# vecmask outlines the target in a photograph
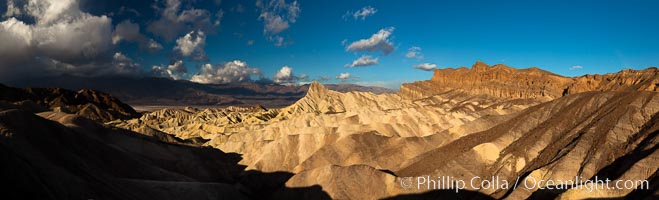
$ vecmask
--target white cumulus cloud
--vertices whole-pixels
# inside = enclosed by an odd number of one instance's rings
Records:
[[[365,20],[365,18],[371,16],[375,14],[378,10],[371,6],[366,6],[359,10],[355,11],[348,11],[344,17],[345,18],[349,17],[347,16],[352,16],[355,20],[358,19]]]
[[[226,83],[231,83],[251,81],[251,76],[256,75],[261,75],[261,71],[256,68],[252,68],[247,65],[247,63],[239,60],[228,62],[216,65],[207,64],[203,65],[200,72],[192,77],[190,81],[207,84],[211,83],[215,84]]]
[[[426,63],[421,63],[423,64],[420,64],[413,66],[414,69],[418,69],[426,71],[431,71],[435,69],[437,69],[437,65],[436,64]]]
[[[95,16],[80,10],[78,0],[37,0],[15,1],[6,1],[11,10],[4,13],[5,19],[0,22],[0,60],[0,79],[14,78],[18,76],[31,76],[63,74],[61,73],[90,76],[105,74],[127,73],[124,69],[114,64],[114,54],[112,40],[112,20],[106,16]],[[30,19],[25,21],[21,19]]]
[[[359,77],[354,76],[349,73],[340,73],[340,74],[335,77],[335,78],[341,82],[345,82],[353,80],[359,80]]]
[[[270,33],[273,34],[277,34],[289,28],[290,25],[289,25],[288,21],[287,21],[280,16],[267,12],[260,14],[259,20],[260,19],[264,20],[264,32]]]
[[[348,64],[344,66],[350,68],[355,67],[359,67],[370,66],[378,64],[378,59],[380,58],[372,58],[372,57],[368,55],[364,55],[359,58],[353,61],[352,64]]]
[[[346,48],[347,51],[356,52],[375,52],[382,51],[384,55],[387,55],[394,51],[395,48],[392,42],[390,42],[388,38],[390,37],[394,30],[393,26],[388,28],[382,29],[380,30],[369,38],[356,41],[348,45]]]
[[[153,76],[170,78],[176,80],[186,79],[188,77],[187,74],[187,68],[182,60],[181,60],[173,62],[166,67],[160,66],[153,66],[151,70],[153,70],[151,72]]]
[[[184,64],[182,60],[179,60],[169,65],[167,69],[170,71],[177,73],[187,73],[187,68]]]
[[[293,74],[293,68],[292,68],[288,66],[284,66],[273,76],[273,80],[275,83],[287,85],[295,84],[295,82],[300,78]]]
[[[259,20],[264,22],[264,28],[263,30],[264,34],[268,35],[267,37],[270,41],[274,41],[276,46],[281,46],[286,43],[283,42],[284,38],[276,35],[288,29],[292,24],[296,22],[301,10],[297,0],[287,3],[286,0],[256,0],[256,6],[260,11]]]
[[[203,31],[192,31],[175,41],[177,45],[174,48],[175,51],[179,52],[182,57],[189,57],[193,60],[198,61],[204,61],[208,60],[207,54],[204,49],[206,40],[206,37]]]
[[[351,77],[351,74],[349,73],[341,73],[335,78],[343,80],[347,79]]]
[[[406,52],[406,57],[409,58],[413,58],[421,60],[424,58],[423,54],[421,52],[421,48],[416,46],[412,46],[414,47],[409,48],[407,54]]]

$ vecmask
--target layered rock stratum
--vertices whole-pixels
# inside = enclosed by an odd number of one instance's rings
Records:
[[[628,69],[614,74],[594,75],[586,75],[574,78],[557,75],[537,68],[517,69],[500,64],[491,66],[479,61],[474,64],[471,69],[464,67],[455,69],[451,68],[435,70],[431,80],[403,84],[398,94],[409,99],[425,98],[453,90],[457,90],[476,95],[483,94],[500,98],[534,98],[548,100],[556,99],[566,95],[590,91],[656,91],[659,84],[658,75],[659,71],[655,66],[644,70],[634,70]]]
[[[149,112],[133,119],[109,121],[102,125],[76,119],[73,115],[52,111],[38,113],[40,117],[15,110],[2,111],[35,118],[28,123],[43,123],[72,129],[63,132],[82,131],[89,137],[100,131],[106,137],[121,133],[158,143],[155,148],[189,148],[191,152],[214,150],[217,157],[203,157],[212,163],[198,162],[194,155],[170,150],[151,150],[147,153],[121,138],[105,139],[128,156],[135,154],[152,161],[146,171],[162,168],[168,171],[166,176],[191,178],[163,182],[159,176],[142,177],[129,181],[134,188],[146,189],[145,193],[178,197],[185,191],[216,193],[205,190],[224,191],[238,198],[250,198],[419,199],[455,198],[470,199],[520,199],[535,198],[558,199],[609,198],[651,199],[659,194],[658,163],[659,105],[657,69],[627,70],[612,74],[565,77],[535,68],[521,69],[478,62],[470,68],[438,69],[430,80],[404,84],[398,93],[376,94],[368,92],[336,92],[316,82],[310,84],[305,95],[291,105],[281,108],[265,108],[261,106],[216,108],[173,107]],[[576,176],[584,180],[647,180],[647,187],[590,190],[592,183],[552,190],[511,186],[534,180],[573,180]],[[510,187],[484,188],[465,187],[457,193],[451,188],[441,189],[418,187],[415,177],[449,177],[468,181],[474,177],[496,177],[498,182],[508,182]],[[10,150],[24,145],[41,149],[42,143],[19,143],[12,139],[34,130],[19,132],[21,124],[4,117],[0,122],[5,144]],[[6,155],[18,156],[23,160],[34,160],[30,153]],[[222,156],[228,153],[242,156],[229,162]],[[222,173],[209,181],[203,173],[218,172]],[[90,155],[109,156],[104,153],[82,148]],[[156,161],[182,162],[168,167]],[[113,176],[123,180],[127,175],[117,173]],[[213,184],[202,187],[198,184],[205,181]],[[216,166],[213,161],[232,164]],[[79,162],[86,163],[89,158],[83,156]],[[108,185],[120,184],[108,180]],[[47,147],[61,151],[59,147]],[[130,195],[136,191],[126,190]],[[549,184],[553,188],[561,185]]]

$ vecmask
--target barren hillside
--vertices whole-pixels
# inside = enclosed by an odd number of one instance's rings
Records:
[[[26,176],[36,173],[45,173],[46,180],[53,179],[52,170],[71,168],[41,155],[17,150],[27,148],[31,152],[42,152],[46,148],[75,157],[62,159],[88,166],[82,172],[105,174],[100,178],[91,180],[72,173],[69,178],[77,184],[102,182],[112,186],[107,189],[99,189],[94,186],[80,186],[81,191],[94,191],[94,195],[111,194],[110,189],[133,194],[133,188],[145,189],[155,195],[183,195],[200,192],[211,194],[221,191],[243,198],[309,197],[342,199],[417,198],[439,198],[443,197],[524,199],[537,197],[566,199],[626,197],[631,198],[652,197],[657,194],[659,96],[656,90],[658,77],[656,68],[602,75],[589,75],[573,78],[563,77],[538,69],[517,69],[501,65],[489,66],[478,61],[471,69],[437,69],[432,79],[403,85],[398,93],[376,94],[368,92],[336,92],[314,81],[303,97],[287,107],[272,109],[262,107],[192,108],[167,108],[146,113],[133,119],[119,119],[100,124],[57,111],[40,112],[38,116],[16,109],[18,105],[6,103],[0,125],[6,138],[2,144],[14,153],[7,154],[6,159],[20,159],[48,164],[45,169],[29,168],[16,164],[8,167],[25,169]],[[593,183],[584,183],[580,186],[551,190],[524,187],[464,188],[458,193],[417,186],[419,179],[409,179],[428,176],[468,180],[472,177],[497,177],[497,183],[523,184],[533,180],[570,180],[575,179],[648,180],[647,188],[638,188],[589,190]],[[90,144],[68,149],[49,143],[31,142],[36,131],[63,143]],[[65,191],[51,182],[44,182],[46,190]],[[113,159],[111,166],[96,166],[106,159]],[[258,175],[245,176],[242,169],[250,170]],[[267,185],[259,185],[253,181],[268,181]],[[561,184],[546,184],[542,186],[556,187]],[[142,140],[148,143],[138,145],[134,142]],[[136,165],[120,165],[125,162]]]

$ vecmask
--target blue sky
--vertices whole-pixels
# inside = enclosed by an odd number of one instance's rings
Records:
[[[305,1],[278,0],[261,2],[229,0],[217,1],[193,1],[179,0],[157,1],[82,1],[77,4],[82,13],[111,18],[112,37],[117,35],[118,24],[127,20],[139,26],[140,39],[117,41],[107,51],[114,56],[117,65],[117,51],[145,74],[159,66],[163,76],[180,72],[175,78],[195,80],[210,83],[224,83],[242,79],[226,79],[226,73],[211,73],[199,80],[192,77],[206,72],[202,70],[206,64],[209,71],[216,71],[228,66],[257,69],[258,73],[239,74],[255,80],[258,76],[288,84],[328,78],[327,83],[352,83],[398,88],[400,83],[429,79],[433,71],[414,69],[416,65],[425,64],[424,69],[469,66],[478,60],[491,64],[502,63],[516,68],[538,67],[564,76],[576,76],[591,73],[608,73],[627,68],[640,69],[659,64],[659,36],[659,2],[655,1],[349,1]],[[163,18],[165,11],[174,3],[181,3],[172,13],[181,19],[186,11],[205,10],[207,14],[185,22],[167,38],[153,27],[155,22]],[[203,45],[189,54],[184,53],[177,41],[188,34],[199,37],[199,31],[203,32]],[[371,37],[384,30],[388,36],[371,44],[363,43],[361,48],[349,49],[350,45]],[[363,56],[370,56],[371,60],[358,67],[345,67]],[[143,47],[143,41],[152,40],[163,47],[152,50]],[[275,76],[285,65],[292,69],[280,74],[280,80]],[[186,69],[170,67],[179,60]],[[15,15],[28,25],[31,20]],[[226,63],[235,60],[242,62],[234,65]],[[210,23],[199,25],[207,17]],[[412,47],[416,56],[408,55]],[[393,51],[384,50],[391,45]],[[359,11],[371,11],[355,15]],[[5,15],[4,21],[12,16]],[[33,21],[35,27],[41,25]],[[8,8],[0,11],[6,13]]]

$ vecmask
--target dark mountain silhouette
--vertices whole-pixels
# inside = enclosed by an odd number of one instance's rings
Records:
[[[64,112],[77,114],[93,120],[104,121],[109,121],[117,119],[128,119],[140,116],[132,107],[120,101],[115,97],[108,94],[94,90],[86,89],[82,89],[77,91],[73,91],[59,88],[31,88],[23,89],[10,87],[0,84],[0,100],[6,102],[13,103],[16,107],[20,107],[33,112],[37,112],[55,109]]]

